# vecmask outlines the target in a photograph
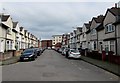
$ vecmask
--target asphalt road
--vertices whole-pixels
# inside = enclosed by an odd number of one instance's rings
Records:
[[[88,63],[81,60],[75,60],[71,59],[69,60],[65,58],[65,57],[58,53],[52,50],[45,50],[43,54],[36,59],[35,61],[25,62],[19,62],[15,64],[10,65],[6,65],[2,67],[2,80],[5,81],[118,81],[118,77],[117,76],[102,69]]]

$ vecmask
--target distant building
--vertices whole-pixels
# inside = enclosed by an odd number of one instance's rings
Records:
[[[41,43],[41,47],[43,48],[52,47],[52,40],[42,40]]]
[[[53,36],[52,42],[52,46],[55,47],[55,45],[62,42],[62,35],[53,35],[52,38]],[[61,47],[61,46],[60,45],[60,47]]]

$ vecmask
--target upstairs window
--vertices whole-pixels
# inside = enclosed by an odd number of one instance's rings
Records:
[[[91,35],[96,35],[96,29],[92,29],[91,31]]]
[[[107,24],[105,27],[106,33],[113,32],[114,30],[114,26],[111,24]]]
[[[7,30],[7,34],[11,34],[11,28],[8,28]]]

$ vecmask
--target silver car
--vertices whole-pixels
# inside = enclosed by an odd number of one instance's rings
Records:
[[[74,49],[70,49],[68,53],[68,58],[74,58],[78,59],[81,58],[81,55],[79,51]]]

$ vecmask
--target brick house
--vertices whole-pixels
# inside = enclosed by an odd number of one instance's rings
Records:
[[[44,48],[51,47],[52,49],[52,40],[42,40],[41,43],[41,47]]]

